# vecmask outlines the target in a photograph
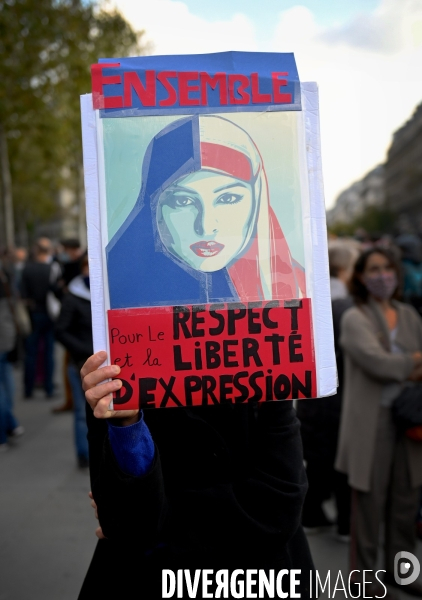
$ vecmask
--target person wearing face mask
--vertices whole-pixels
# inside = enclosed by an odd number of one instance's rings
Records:
[[[83,255],[83,250],[78,239],[74,238],[70,238],[61,241],[61,245],[64,251],[59,256],[60,261],[62,264],[62,270],[63,274],[60,282],[65,289],[69,286],[70,282],[81,273],[81,258]]]
[[[356,583],[365,570],[376,572],[380,524],[385,523],[385,583],[394,585],[394,556],[401,551],[414,552],[416,539],[414,522],[422,483],[422,445],[397,432],[392,415],[392,405],[407,380],[422,380],[422,322],[414,308],[397,301],[398,292],[399,268],[390,252],[380,248],[373,248],[363,253],[356,262],[350,286],[355,305],[344,314],[341,324],[340,343],[344,351],[345,371],[343,406],[336,466],[339,471],[347,474],[352,493],[351,536],[351,570],[356,570]],[[406,592],[416,596],[422,596],[422,587],[417,581],[406,586]],[[384,597],[385,591],[379,583],[379,594]],[[378,587],[373,584],[375,595]]]
[[[93,353],[91,308],[88,258],[85,254],[80,262],[81,275],[77,276],[69,283],[68,292],[64,297],[60,314],[57,320],[55,329],[56,337],[69,353],[70,357],[67,368],[73,398],[74,416],[74,435],[77,458],[79,468],[87,468],[89,459],[88,455],[87,428],[85,412],[85,397],[82,388],[79,372],[86,359]]]
[[[58,256],[62,271],[62,275],[60,278],[56,287],[56,293],[61,300],[64,296],[68,291],[70,282],[76,278],[81,274],[81,257],[83,257],[83,252],[79,240],[75,238],[67,238],[60,242],[62,249]],[[52,414],[60,414],[64,412],[73,410],[73,398],[71,386],[68,374],[69,370],[70,354],[66,349],[63,358],[63,372],[64,394],[64,402],[62,405],[53,407]]]

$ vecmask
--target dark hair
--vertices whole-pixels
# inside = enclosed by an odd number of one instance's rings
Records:
[[[65,248],[74,249],[79,249],[81,245],[79,240],[75,238],[67,238],[69,239],[64,239],[60,241],[61,245]]]
[[[81,270],[86,266],[89,265],[88,256],[87,251],[85,251],[79,260],[79,263]]]
[[[375,247],[365,251],[360,255],[355,264],[353,273],[349,285],[349,290],[355,301],[358,304],[366,303],[369,295],[367,288],[361,280],[361,276],[365,270],[368,259],[374,254],[382,254],[389,262],[389,264],[395,271],[399,282],[401,278],[401,272],[400,267],[393,253],[387,249]],[[400,296],[399,283],[392,297],[397,300]]]

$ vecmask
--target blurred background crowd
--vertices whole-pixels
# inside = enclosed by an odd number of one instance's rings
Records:
[[[341,237],[329,234],[329,261],[332,308],[339,387],[335,397],[297,401],[297,412],[300,420],[309,488],[303,511],[303,525],[309,537],[333,530],[338,542],[352,545],[351,568],[374,569],[377,561],[380,526],[386,527],[386,541],[393,549],[385,554],[391,574],[395,552],[401,550],[415,551],[415,541],[422,538],[422,429],[417,430],[412,440],[404,440],[403,434],[398,435],[393,421],[392,403],[406,381],[422,380],[422,238],[414,233],[371,235],[358,230],[354,235]],[[46,236],[38,238],[30,248],[20,246],[2,251],[0,266],[0,462],[5,452],[25,443],[25,424],[18,421],[14,408],[15,403],[51,401],[51,414],[73,413],[74,458],[77,468],[86,471],[89,464],[84,396],[78,371],[92,350],[89,270],[86,249],[76,237],[53,241]],[[384,323],[388,338],[382,347],[374,348],[364,329],[371,329],[371,310],[375,311],[377,324]],[[362,504],[361,525],[357,525],[359,499],[372,499],[369,507]],[[372,431],[364,425],[372,419],[370,407],[381,406],[373,420]],[[356,309],[367,314],[361,331]],[[355,446],[364,450],[354,467]],[[404,337],[405,321],[410,318],[410,334]],[[347,402],[359,408],[354,416],[347,407]],[[372,474],[364,478],[365,464],[370,464]],[[415,595],[422,595],[422,588],[415,584]],[[407,441],[416,449],[413,455],[406,446]],[[404,354],[412,359],[410,365],[405,363]],[[378,523],[370,533],[368,523]],[[403,316],[402,306],[410,307]],[[359,376],[361,388],[355,389]],[[57,341],[63,350],[57,353]],[[395,512],[391,507],[395,497]],[[22,391],[17,397],[15,388]]]
[[[72,412],[75,465],[85,471],[88,465],[84,398],[78,373],[82,363],[92,352],[89,274],[87,258],[79,95],[90,90],[89,64],[96,63],[99,57],[137,55],[151,51],[143,31],[138,31],[114,7],[83,1],[21,0],[0,0],[0,363],[0,462],[25,442],[25,422],[18,421],[20,403],[50,401],[52,416]],[[422,316],[422,104],[417,105],[405,123],[394,132],[385,160],[331,200],[327,218],[332,306],[339,384],[338,393],[331,398],[297,402],[309,485],[302,522],[309,537],[334,528],[338,541],[348,543],[355,536],[353,564],[368,569],[375,564],[380,522],[386,522],[387,566],[391,570],[391,554],[394,547],[411,548],[417,536],[422,539],[421,487],[416,472],[422,473],[419,446],[413,454],[408,444],[422,445],[422,441],[398,439],[392,424],[392,404],[405,381],[418,382],[422,347],[418,334]],[[381,355],[369,355],[379,371],[373,372],[358,361],[372,342],[359,334],[359,308],[383,333]],[[364,405],[359,413],[361,421],[346,408],[352,395],[364,398],[368,390],[379,395],[380,413],[371,418]],[[355,474],[353,437],[363,448],[369,439],[375,478],[364,477],[365,465],[358,456]],[[383,290],[367,284],[373,275]],[[364,428],[372,418],[372,428]]]
[[[83,363],[93,353],[92,340],[89,272],[87,255],[77,238],[66,239],[55,245],[46,236],[37,240],[30,252],[22,247],[16,247],[13,252],[4,251],[0,267],[0,333],[1,366],[0,377],[0,454],[8,450],[10,438],[21,437],[25,428],[18,422],[13,412],[14,396],[13,366],[18,367],[22,365],[22,380],[23,399],[30,402],[40,390],[49,401],[59,396],[55,385],[55,370],[61,370],[63,385],[64,403],[52,409],[55,414],[73,410],[75,417],[74,435],[77,460],[79,468],[88,468],[87,431],[85,417],[85,400],[81,387],[79,371]],[[65,350],[61,364],[56,365],[55,340],[61,342]]]
[[[417,412],[422,409],[421,368],[422,330],[422,241],[418,235],[408,233],[397,236],[363,236],[359,231],[354,237],[330,238],[329,243],[329,264],[334,338],[338,378],[338,392],[330,398],[297,401],[309,487],[304,506],[302,522],[307,535],[318,534],[336,525],[336,540],[349,544],[350,570],[374,570],[380,559],[379,547],[381,529],[384,539],[382,568],[387,570],[385,582],[394,585],[394,558],[401,548],[414,553],[417,538],[422,539],[422,415],[415,419],[416,427],[401,427],[397,415],[397,403],[404,389],[413,389]],[[422,596],[422,586],[416,582],[405,591],[418,597]],[[329,499],[334,501],[335,511],[328,516],[324,507]]]

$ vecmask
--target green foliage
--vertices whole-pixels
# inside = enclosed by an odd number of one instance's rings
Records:
[[[52,217],[57,209],[57,193],[61,186],[76,190],[80,184],[80,171],[82,160],[79,96],[91,90],[90,65],[97,62],[100,57],[126,56],[130,54],[141,54],[145,49],[142,40],[143,32],[135,32],[118,12],[86,0],[0,0],[0,122],[7,136],[17,227]]]
[[[339,236],[351,236],[359,229],[363,229],[370,234],[387,234],[393,232],[396,217],[390,210],[382,206],[369,206],[364,211],[364,212],[351,223],[337,223],[329,227],[329,232]]]

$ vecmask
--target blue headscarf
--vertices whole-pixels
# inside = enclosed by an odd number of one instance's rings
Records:
[[[157,200],[162,190],[178,179],[201,168],[200,154],[199,115],[176,120],[156,135],[150,143],[143,161],[141,190],[134,208],[106,248],[110,301],[110,308],[115,309],[166,305],[210,303],[221,301],[233,302],[239,299],[226,268],[210,273],[201,272],[190,267],[168,252],[161,240],[156,227],[156,210]]]

